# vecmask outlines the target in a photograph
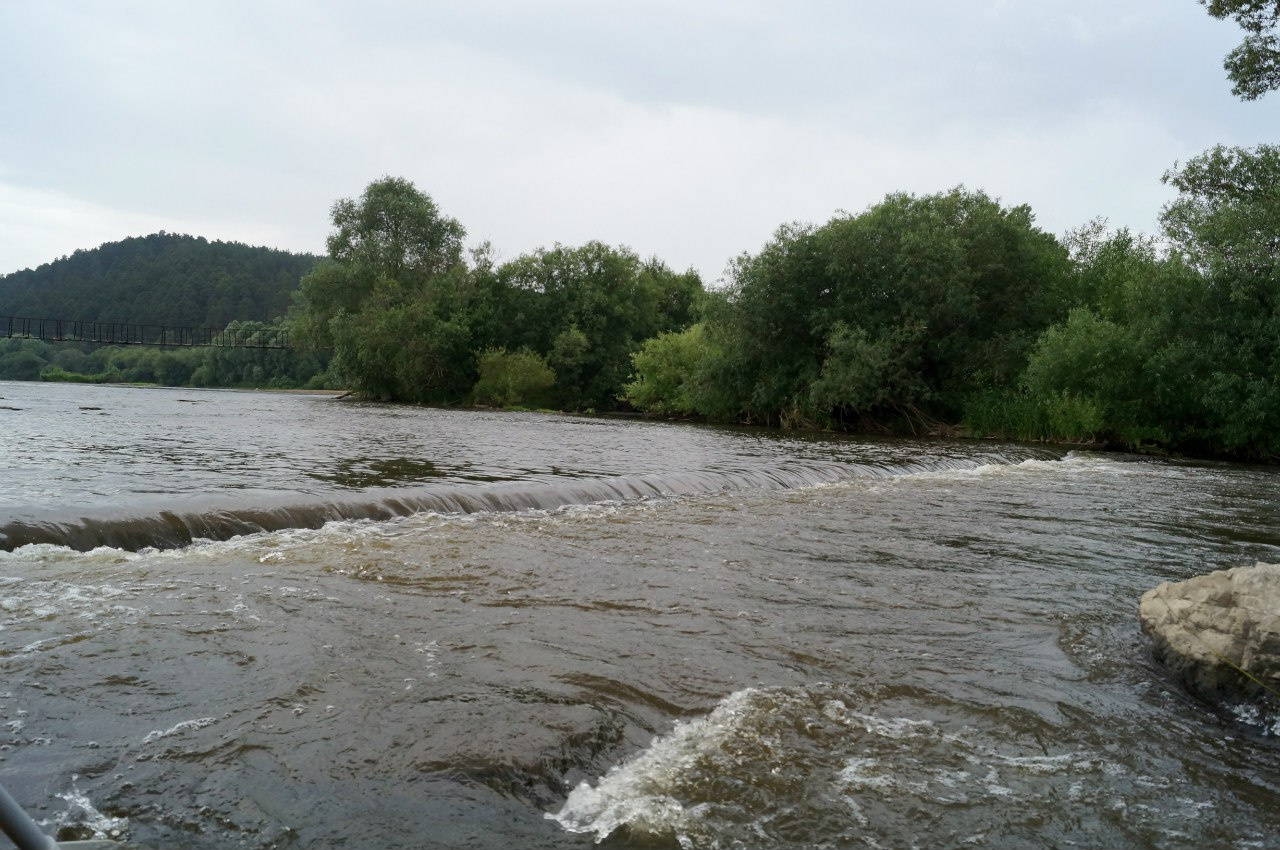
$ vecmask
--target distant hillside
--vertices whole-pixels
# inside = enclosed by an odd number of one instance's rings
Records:
[[[299,280],[319,258],[314,256],[163,232],[104,244],[93,250],[83,250],[33,269],[0,276],[0,315],[62,319],[221,328],[234,319],[266,321],[286,313]]]

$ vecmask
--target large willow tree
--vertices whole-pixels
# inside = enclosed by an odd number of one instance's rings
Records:
[[[327,239],[328,258],[302,279],[293,327],[301,342],[326,349],[334,344],[334,319],[342,315],[357,315],[376,293],[385,299],[423,291],[434,278],[451,270],[461,262],[462,241],[466,232],[456,220],[441,215],[432,199],[402,178],[385,177],[369,185],[359,200],[340,199],[330,208],[334,230]]]
[[[333,369],[352,389],[378,399],[444,403],[462,398],[475,380],[472,329],[467,301],[469,271],[462,260],[463,227],[454,219],[444,216],[431,198],[405,179],[386,177],[370,184],[358,200],[340,199],[331,208],[334,230],[327,239],[328,257],[302,280],[293,317],[294,336],[301,346],[334,351]]]

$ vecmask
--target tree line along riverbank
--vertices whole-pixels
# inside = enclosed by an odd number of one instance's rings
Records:
[[[1147,236],[1093,222],[1061,238],[1038,229],[1032,211],[962,188],[925,196],[895,194],[857,214],[842,214],[821,225],[784,224],[759,251],[732,260],[723,288],[707,289],[697,275],[601,242],[542,249],[499,264],[488,244],[466,250],[464,228],[406,179],[387,177],[371,183],[359,198],[335,202],[326,258],[309,258],[285,315],[253,326],[288,326],[294,351],[110,348],[0,339],[0,379],[148,381],[175,385],[346,388],[372,399],[443,405],[469,404],[582,411],[636,410],[650,415],[777,426],[1102,443],[1124,448],[1267,461],[1280,456],[1280,146],[1254,148],[1214,148],[1164,175],[1179,195],[1161,211],[1162,234]],[[12,274],[0,282],[0,308],[14,290]],[[189,282],[161,301],[182,304]],[[173,307],[165,317],[178,324],[189,318]],[[56,262],[36,271],[67,276]],[[189,254],[192,237],[170,237]]]

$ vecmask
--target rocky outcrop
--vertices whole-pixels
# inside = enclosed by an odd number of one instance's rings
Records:
[[[1139,613],[1142,630],[1150,637],[1155,657],[1175,671],[1191,690],[1206,697],[1275,695],[1280,692],[1280,564],[1259,563],[1253,567],[1243,567],[1210,573],[1175,583],[1164,583],[1142,596]]]

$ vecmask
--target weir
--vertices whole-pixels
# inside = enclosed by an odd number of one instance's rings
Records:
[[[103,546],[126,550],[181,548],[200,540],[223,540],[255,533],[320,527],[331,521],[369,520],[382,521],[424,513],[455,515],[551,510],[569,506],[632,502],[648,499],[758,490],[788,490],[866,479],[877,479],[960,470],[974,470],[987,465],[1010,466],[1027,460],[1058,459],[1062,455],[1048,451],[1029,450],[1014,457],[981,455],[966,459],[935,459],[929,462],[884,465],[845,463],[799,464],[784,467],[702,471],[552,482],[512,481],[481,486],[455,484],[422,488],[378,488],[348,497],[254,505],[209,505],[205,508],[86,516],[82,510],[64,518],[18,519],[0,524],[0,551],[12,551],[25,545],[51,544],[85,552]]]
[[[285,349],[290,348],[288,331],[278,328],[226,328],[222,329],[130,323],[86,321],[5,316],[0,316],[0,335],[9,338],[37,339],[50,342],[85,342],[108,345],[140,345],[178,347],[203,347]]]

